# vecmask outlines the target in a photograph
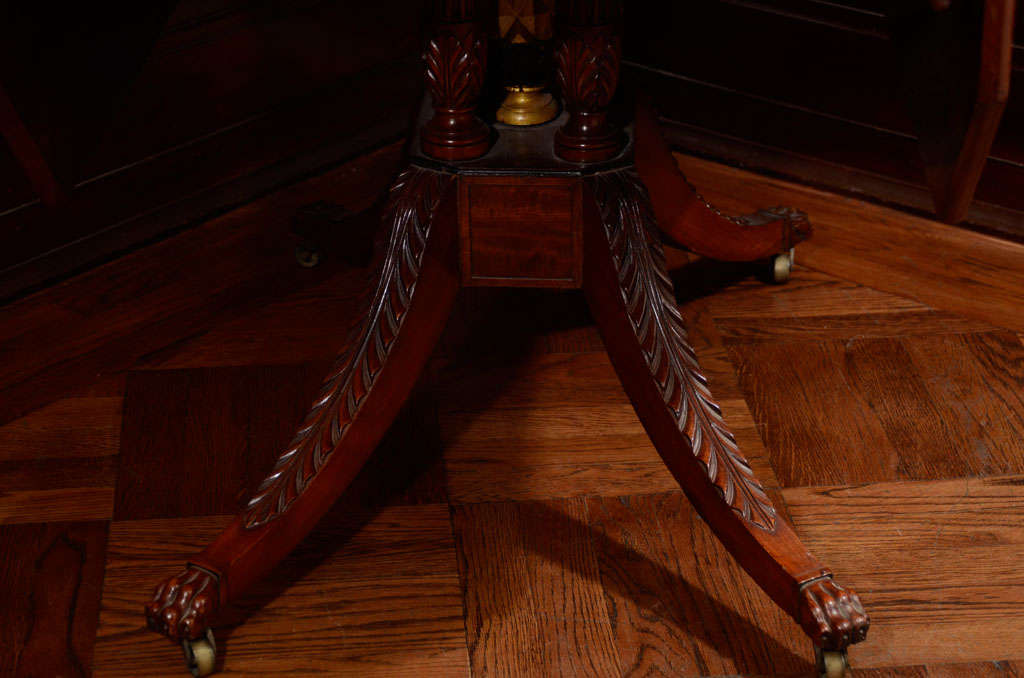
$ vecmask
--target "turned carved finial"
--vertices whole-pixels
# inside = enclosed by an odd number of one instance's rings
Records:
[[[422,150],[429,156],[446,160],[460,160],[478,157],[487,151],[490,133],[488,126],[476,116],[475,110],[483,84],[486,67],[486,34],[478,28],[473,19],[473,4],[471,0],[442,0],[439,7],[439,24],[423,55],[427,85],[432,97],[434,114],[421,131]]]
[[[568,120],[555,134],[555,151],[560,157],[573,162],[592,162],[606,160],[617,155],[623,145],[623,135],[608,119],[608,109],[618,84],[621,54],[621,40],[615,28],[615,2],[593,1],[567,2],[566,13],[567,25],[556,53],[557,77],[569,116]]]

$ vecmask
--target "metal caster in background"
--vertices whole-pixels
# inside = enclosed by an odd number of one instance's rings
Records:
[[[320,261],[320,251],[316,246],[310,243],[301,243],[296,245],[294,251],[296,261],[302,268],[312,268],[318,265]]]

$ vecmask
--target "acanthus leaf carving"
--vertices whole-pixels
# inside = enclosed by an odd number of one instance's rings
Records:
[[[608,106],[617,88],[621,50],[618,37],[608,28],[574,29],[560,44],[555,56],[557,67],[556,71],[558,82],[570,110],[598,111]]]
[[[588,180],[598,203],[605,232],[619,280],[621,297],[650,372],[658,384],[665,404],[709,478],[735,513],[750,524],[767,531],[774,531],[777,519],[776,509],[739,449],[734,437],[725,424],[721,409],[711,394],[688,337],[675,301],[673,286],[666,269],[664,253],[645,188],[633,170],[594,175]]]
[[[422,56],[426,65],[426,79],[436,109],[457,110],[474,106],[483,85],[486,66],[486,36],[471,24],[444,25],[429,42]]]
[[[452,179],[451,175],[411,166],[393,184],[385,217],[392,225],[388,246],[377,284],[362,322],[354,327],[347,349],[336,360],[303,423],[288,446],[247,504],[244,524],[247,529],[259,527],[284,513],[305,490],[327,461],[361,407],[388,355],[411,304],[431,226],[433,213]]]

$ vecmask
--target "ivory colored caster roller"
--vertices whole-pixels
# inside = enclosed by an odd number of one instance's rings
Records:
[[[182,643],[186,666],[191,675],[197,678],[211,675],[215,671],[216,647],[212,630],[208,629],[204,638],[194,640],[184,639]]]
[[[780,284],[789,280],[793,264],[795,260],[795,250],[791,248],[789,252],[776,255],[771,259],[771,274],[773,282]]]
[[[817,662],[818,670],[820,678],[846,678],[849,674],[849,665],[846,650],[834,651],[822,650],[816,647],[815,651]]]

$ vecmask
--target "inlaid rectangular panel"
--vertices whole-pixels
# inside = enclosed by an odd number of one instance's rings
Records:
[[[462,277],[465,285],[554,287],[571,288],[580,287],[582,274],[581,195],[579,179],[512,176],[497,177],[464,177],[460,179],[459,213]]]

